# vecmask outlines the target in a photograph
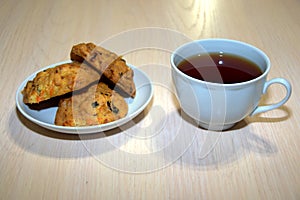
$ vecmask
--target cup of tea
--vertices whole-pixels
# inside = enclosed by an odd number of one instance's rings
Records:
[[[261,50],[249,44],[239,41],[224,39],[204,39],[190,42],[183,45],[176,49],[171,56],[172,77],[176,90],[176,94],[182,110],[188,115],[197,121],[201,127],[211,130],[223,130],[231,128],[234,124],[242,120],[246,117],[278,108],[288,101],[292,90],[291,84],[285,78],[275,78],[267,81],[267,76],[271,68],[271,64],[267,55]],[[258,106],[260,100],[263,94],[265,94],[268,88],[271,84],[280,84],[284,86],[286,90],[286,96],[278,102],[271,105],[262,106]]]

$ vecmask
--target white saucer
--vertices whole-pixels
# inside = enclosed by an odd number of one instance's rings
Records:
[[[135,117],[144,110],[150,101],[153,95],[153,88],[150,80],[148,76],[143,72],[137,68],[129,64],[128,64],[134,71],[134,80],[136,87],[136,95],[134,99],[130,98],[125,99],[128,104],[129,109],[127,114],[124,118],[108,123],[100,125],[79,127],[74,127],[58,126],[54,124],[57,107],[53,107],[40,110],[36,110],[30,109],[27,105],[23,103],[23,96],[21,92],[25,86],[27,82],[35,77],[38,72],[61,64],[71,62],[69,61],[63,61],[65,62],[56,63],[48,66],[34,73],[24,80],[19,87],[16,93],[16,104],[19,111],[29,120],[45,128],[56,131],[64,133],[73,134],[84,134],[97,133],[118,127],[124,124],[129,121]]]

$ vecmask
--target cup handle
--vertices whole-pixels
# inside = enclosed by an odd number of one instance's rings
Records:
[[[291,84],[285,79],[283,78],[275,78],[266,82],[263,89],[263,94],[265,94],[269,86],[276,83],[280,84],[284,86],[286,90],[286,95],[280,102],[273,104],[265,106],[260,106],[256,107],[254,111],[249,115],[251,116],[256,115],[256,114],[264,112],[275,109],[281,106],[285,103],[286,103],[289,98],[290,98],[292,90]]]

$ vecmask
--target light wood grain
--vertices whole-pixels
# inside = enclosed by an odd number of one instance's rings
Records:
[[[300,137],[299,133],[300,105],[299,93],[300,57],[300,2],[296,0],[236,1],[213,0],[151,1],[33,1],[1,0],[0,5],[0,88],[1,92],[0,105],[0,199],[273,199],[300,199]],[[155,90],[153,99],[145,111],[128,124],[112,131],[87,136],[67,135],[50,131],[40,127],[27,120],[17,111],[15,103],[15,92],[20,84],[27,76],[44,66],[69,59],[69,52],[73,44],[89,41],[99,44],[111,45],[123,53],[128,62],[141,68],[153,81]],[[171,79],[169,62],[170,50],[180,42],[174,37],[164,37],[159,33],[157,37],[141,34],[130,40],[124,40],[117,45],[112,43],[118,34],[147,27],[159,27],[167,33],[176,33],[188,40],[217,37],[241,40],[252,44],[264,50],[271,58],[272,68],[268,78],[283,77],[289,79],[293,87],[293,93],[289,101],[279,109],[246,119],[236,125],[233,129],[220,133],[203,130],[196,127],[192,120],[180,111]],[[274,103],[284,96],[284,88],[272,86],[262,100],[262,104]],[[161,43],[169,45],[166,49],[148,48],[135,49],[125,52],[127,45],[139,46],[141,40]]]

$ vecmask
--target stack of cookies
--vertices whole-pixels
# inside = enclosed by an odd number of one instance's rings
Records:
[[[92,43],[81,43],[72,47],[71,54],[70,53],[72,62],[56,66],[45,70],[38,73],[33,80],[28,81],[22,92],[24,104],[34,105],[46,102],[53,98],[59,98],[58,108],[55,119],[55,124],[63,126],[86,126],[102,124],[114,121],[121,118],[125,117],[128,111],[128,105],[123,97],[129,97],[134,98],[136,89],[133,79],[133,70],[128,66],[123,58],[110,51]]]

